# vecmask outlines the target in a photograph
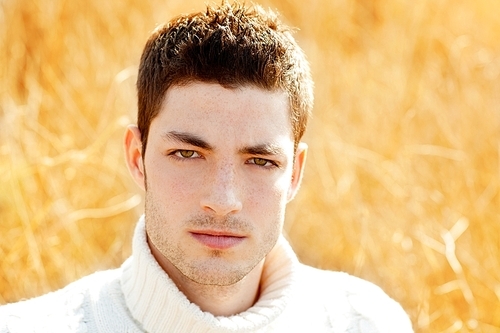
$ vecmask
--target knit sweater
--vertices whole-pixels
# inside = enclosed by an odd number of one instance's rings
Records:
[[[319,270],[299,263],[296,256],[284,238],[280,238],[277,245],[266,258],[261,283],[261,294],[256,303],[249,309],[239,314],[227,317],[217,316],[204,312],[195,304],[190,302],[158,264],[152,255],[147,244],[144,218],[140,218],[134,234],[132,256],[118,269],[98,272],[83,278],[57,291],[32,299],[0,307],[0,333],[11,332],[128,332],[132,333],[147,332],[310,332],[361,333],[389,332],[400,333],[412,332],[411,323],[402,308],[379,288],[368,282],[344,273]]]

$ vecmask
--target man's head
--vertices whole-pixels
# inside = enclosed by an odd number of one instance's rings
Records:
[[[274,15],[236,5],[223,4],[220,9],[208,9],[206,13],[184,16],[155,31],[148,41],[142,57],[138,81],[139,99],[139,113],[138,126],[129,126],[125,140],[128,166],[135,180],[146,192],[145,216],[148,241],[153,254],[161,266],[178,285],[187,286],[186,278],[198,285],[232,285],[262,267],[265,258],[275,245],[282,229],[286,205],[297,193],[304,168],[307,145],[298,142],[303,134],[312,102],[312,87],[307,62],[287,30],[279,23]]]
[[[157,115],[167,90],[175,85],[182,85],[195,81],[218,83],[225,87],[236,87],[246,85],[251,85],[271,91],[281,90],[288,95],[290,106],[290,118],[296,147],[304,132],[313,101],[313,84],[310,77],[309,66],[302,51],[294,41],[290,29],[282,24],[274,13],[264,11],[260,7],[248,8],[243,5],[224,3],[220,8],[208,7],[205,12],[181,16],[157,28],[146,43],[141,59],[137,84],[138,94],[138,125],[141,135],[144,156],[146,149],[150,123]]]

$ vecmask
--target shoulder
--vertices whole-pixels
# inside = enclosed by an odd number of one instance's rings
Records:
[[[90,332],[89,328],[86,324],[94,296],[103,290],[112,289],[112,284],[119,284],[114,270],[94,273],[68,285],[62,289],[37,297],[15,303],[5,305],[0,307],[0,333],[14,332]]]
[[[345,273],[321,270],[301,264],[301,274],[304,284],[311,294],[315,295],[316,301],[320,302],[331,325],[339,332],[361,332],[365,333],[387,332],[402,333],[413,332],[411,323],[406,313],[398,303],[392,299],[379,287],[372,283]]]

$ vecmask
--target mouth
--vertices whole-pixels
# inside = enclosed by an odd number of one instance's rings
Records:
[[[222,250],[231,248],[241,243],[246,237],[230,233],[215,231],[190,231],[191,235],[198,241],[205,246],[214,249]]]

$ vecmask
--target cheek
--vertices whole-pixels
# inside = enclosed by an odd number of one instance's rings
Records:
[[[165,205],[181,205],[190,198],[193,198],[197,189],[199,190],[202,177],[202,172],[198,172],[201,170],[190,170],[186,169],[169,167],[168,165],[156,163],[151,163],[147,169],[147,177],[148,191],[155,194],[157,197],[162,198]]]
[[[252,209],[259,215],[268,215],[270,218],[283,217],[285,208],[287,201],[287,195],[290,182],[287,177],[281,177],[278,179],[274,179],[274,182],[269,179],[265,181],[259,182],[257,181],[251,182],[251,191],[248,191],[247,204]]]

